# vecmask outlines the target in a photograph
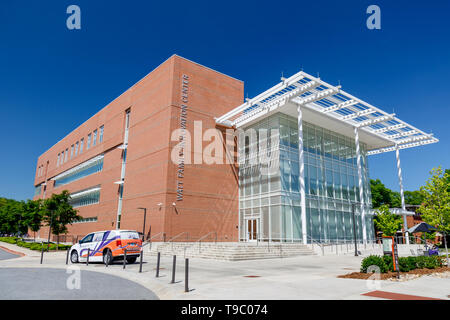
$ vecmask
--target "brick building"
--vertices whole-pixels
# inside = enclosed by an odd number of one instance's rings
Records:
[[[93,231],[120,228],[142,231],[144,217],[142,207],[147,209],[146,234],[156,235],[160,234],[168,239],[184,232],[180,237],[194,239],[214,231],[219,239],[236,241],[238,232],[238,192],[236,167],[231,164],[215,165],[199,164],[187,165],[181,175],[178,165],[171,160],[171,151],[178,141],[171,141],[172,132],[183,127],[189,132],[194,132],[194,121],[202,120],[202,131],[216,127],[214,117],[218,117],[243,102],[243,82],[175,55],[174,55],[49,149],[38,158],[36,175],[34,184],[36,188],[34,199],[49,197],[53,193],[59,193],[64,189],[71,193],[72,203],[84,220],[69,226],[69,235],[81,236]],[[48,236],[48,228],[42,228],[39,237]]]

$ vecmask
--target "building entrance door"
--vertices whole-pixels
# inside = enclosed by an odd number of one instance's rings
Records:
[[[247,241],[252,241],[250,242],[257,241],[258,237],[258,220],[260,220],[256,218],[254,219],[247,219]]]

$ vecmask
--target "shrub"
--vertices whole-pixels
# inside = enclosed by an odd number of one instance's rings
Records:
[[[30,247],[31,250],[36,250],[40,251],[42,247],[43,246],[39,243],[33,243]]]
[[[407,272],[413,270],[417,268],[416,263],[416,258],[414,257],[399,257],[398,260],[399,264],[399,268],[400,272]]]
[[[393,272],[394,271],[393,260],[392,256],[390,255],[383,255],[383,260],[387,267],[389,271]]]
[[[388,267],[385,262],[383,258],[380,256],[375,255],[371,255],[365,258],[364,258],[361,264],[361,267],[360,271],[366,274],[369,267],[374,265],[379,267],[381,273],[386,273],[388,269]]]
[[[416,258],[417,264],[417,268],[421,268],[434,269],[442,266],[443,262],[439,257],[435,256],[419,256]]]
[[[18,240],[18,238],[16,237],[1,237],[0,240],[1,241],[12,244],[16,244]]]

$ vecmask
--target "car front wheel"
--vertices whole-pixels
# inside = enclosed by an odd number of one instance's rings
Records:
[[[73,250],[71,254],[71,262],[73,263],[77,263],[79,262],[78,255],[77,251],[75,250]]]

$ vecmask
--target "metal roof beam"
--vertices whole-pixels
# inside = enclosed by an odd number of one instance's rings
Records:
[[[385,135],[389,138],[394,139],[401,137],[408,136],[419,133],[418,131],[414,130],[411,130],[403,132],[397,134],[389,135]]]
[[[419,146],[438,142],[438,139],[434,138],[431,139],[417,142],[409,143],[398,145],[398,149],[404,149]],[[378,154],[386,152],[390,152],[396,150],[396,146],[390,146],[392,147],[388,147],[372,150],[367,152],[367,155],[371,155]]]
[[[350,120],[361,116],[370,114],[375,112],[377,111],[370,109],[366,109],[368,110],[362,110],[364,111],[357,112],[340,117],[339,120]]]
[[[341,103],[328,107],[322,110],[323,113],[327,113],[339,110],[344,108],[349,107],[358,103],[359,102],[351,99]]]
[[[330,88],[310,95],[302,98],[297,97],[297,98],[292,99],[292,102],[296,103],[298,105],[304,105],[330,96],[335,94],[339,92],[340,87],[335,87],[337,88]]]
[[[377,133],[382,133],[393,130],[399,129],[407,126],[404,124],[398,124],[396,125],[390,126],[378,129],[373,129],[372,132]]]
[[[391,114],[389,115],[383,116],[373,119],[369,120],[356,124],[356,127],[360,128],[368,126],[381,122],[387,121],[395,117],[395,114]]]

